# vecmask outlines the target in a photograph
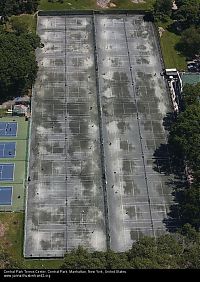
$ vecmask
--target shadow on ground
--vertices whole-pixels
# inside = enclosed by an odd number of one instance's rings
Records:
[[[183,191],[187,186],[183,159],[177,149],[172,147],[169,142],[166,144],[162,144],[155,150],[154,155],[155,160],[154,163],[154,170],[163,174],[169,176],[168,181],[165,182],[166,186],[171,190],[174,198],[174,204],[170,205],[170,210],[166,217],[163,221],[166,227],[169,232],[175,232],[181,226],[181,222],[179,214],[180,204],[181,204]],[[176,118],[173,113],[167,113],[163,120],[163,125],[165,130],[169,132],[172,124]],[[157,164],[159,159],[159,169]],[[165,161],[169,158],[169,162]]]

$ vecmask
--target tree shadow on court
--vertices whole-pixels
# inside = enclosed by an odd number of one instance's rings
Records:
[[[174,175],[175,179],[182,180],[184,177],[184,165],[183,161],[179,155],[177,155],[171,147],[170,144],[160,144],[160,145],[155,151],[153,156],[155,160],[154,161],[154,170],[161,173],[165,175]]]
[[[180,215],[179,210],[180,210],[179,206],[182,200],[183,190],[188,186],[186,179],[185,172],[185,168],[184,164],[183,159],[179,151],[175,148],[168,142],[167,144],[162,144],[155,150],[154,155],[154,165],[153,169],[157,172],[163,175],[168,176],[164,186],[169,187],[169,191],[172,191],[172,195],[174,199],[174,203],[170,207],[169,214],[168,212],[167,217],[163,221],[166,227],[169,232],[173,232],[177,230],[181,226]],[[172,125],[176,118],[176,116],[172,113],[167,113],[163,120],[163,125],[166,131],[170,131]]]
[[[145,22],[154,22],[154,17],[152,13],[153,12],[149,12],[147,11],[144,16],[143,19]]]
[[[174,113],[168,112],[170,113],[167,113],[165,117],[163,119],[163,125],[165,129],[165,130],[170,131],[172,125],[176,119],[176,115]]]
[[[184,171],[184,165],[182,157],[178,151],[175,148],[175,151],[173,147],[169,142],[165,144],[162,143],[155,151],[153,155],[155,159],[154,163],[155,165],[154,170],[163,174],[168,175],[174,175],[175,179],[179,179],[178,180],[182,179]],[[163,119],[163,126],[168,133],[171,129],[172,124],[173,124],[176,119],[176,116],[172,113],[167,113],[165,117]]]
[[[173,204],[170,207],[170,209],[167,215],[167,219],[166,217],[163,221],[164,225],[165,223],[166,229],[170,232],[175,232],[179,229],[180,229],[183,224],[187,222],[184,222],[181,216],[181,205],[183,201],[184,196],[183,192],[183,188],[185,188],[186,187],[182,187],[179,191],[178,187],[172,194],[173,195],[175,200]]]

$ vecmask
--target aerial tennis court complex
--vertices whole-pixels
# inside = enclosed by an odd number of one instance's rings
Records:
[[[130,248],[133,242],[144,235],[157,236],[166,231],[163,221],[167,216],[170,205],[173,201],[168,183],[173,182],[173,174],[165,175],[162,171],[161,163],[170,167],[170,158],[166,151],[164,159],[154,159],[154,152],[161,144],[165,144],[167,136],[162,123],[165,115],[172,110],[164,79],[160,74],[162,70],[161,58],[153,25],[149,22],[145,22],[142,15],[131,15],[127,14],[109,15],[92,14],[84,15],[47,15],[40,13],[38,17],[38,25],[37,30],[45,47],[36,51],[39,68],[38,77],[33,92],[29,172],[26,211],[24,253],[25,257],[59,257],[80,245],[92,250],[105,250],[109,248],[115,251],[124,251]]]

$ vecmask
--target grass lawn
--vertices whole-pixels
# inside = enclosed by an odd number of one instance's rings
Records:
[[[162,36],[161,39],[161,46],[163,54],[165,64],[166,68],[176,68],[179,70],[186,70],[187,68],[186,62],[186,58],[182,55],[175,49],[175,45],[179,42],[180,38],[181,37],[169,31],[165,31]]]
[[[186,58],[176,50],[175,46],[180,40],[181,36],[174,33],[168,30],[169,25],[173,22],[170,20],[169,22],[163,23],[157,23],[157,27],[163,27],[165,31],[163,33],[160,39],[161,46],[165,64],[166,68],[176,68],[179,70],[187,70]]]
[[[23,23],[28,26],[28,30],[31,32],[35,33],[36,29],[37,20],[35,16],[33,15],[23,14],[19,16],[12,16],[11,19],[14,18],[18,18],[19,22],[21,22],[23,25]]]
[[[6,116],[6,114],[7,110],[2,108],[0,108],[0,117]]]
[[[141,10],[139,9],[144,10],[148,10],[152,8],[154,3],[155,3],[155,0],[146,0],[145,3],[137,3],[139,4],[134,3],[130,0],[112,0],[114,1],[110,1],[116,4],[118,6],[115,8],[122,9],[126,9]]]
[[[32,14],[21,14],[23,15],[15,16],[14,15],[10,17],[10,20],[15,19],[17,19],[19,23],[26,25],[28,27],[28,31],[31,32],[35,33],[36,31],[37,20],[36,16],[35,16]],[[6,22],[5,26],[5,30],[8,32],[12,32],[13,31],[11,22]]]
[[[33,268],[38,268],[43,269],[52,268],[59,269],[63,261],[63,260],[59,259],[55,260],[46,260],[28,259],[24,259],[23,256],[23,240],[24,236],[23,232],[24,220],[24,213],[20,212],[21,213],[10,212],[6,213],[0,213],[0,225],[4,224],[5,232],[2,237],[2,231],[0,234],[0,248],[2,248],[19,264],[21,268],[29,268],[29,269]]]
[[[100,7],[96,5],[96,0],[64,0],[64,3],[57,3],[59,2],[51,3],[47,1],[49,0],[40,0],[39,10],[57,10],[76,9],[101,9]],[[114,0],[110,2],[117,4],[116,8],[119,9],[137,9],[135,10],[142,9],[150,9],[155,1],[156,0],[146,0],[146,2],[141,4],[135,4],[130,1],[132,0]]]
[[[64,0],[64,3],[58,3],[60,2],[51,3],[47,1],[49,0],[40,0],[40,4],[38,10],[60,10],[77,9],[95,9],[97,8],[96,4],[96,0]]]

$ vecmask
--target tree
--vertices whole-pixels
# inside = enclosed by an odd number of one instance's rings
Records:
[[[12,27],[14,30],[18,35],[22,33],[28,32],[28,24],[25,22],[21,20],[21,18],[13,16],[10,20],[10,22],[12,26]]]
[[[165,19],[166,17],[170,17],[172,12],[172,8],[173,2],[172,0],[156,0],[155,4],[154,5],[154,11],[155,17],[161,19]]]
[[[200,178],[200,102],[200,84],[192,85],[188,84],[184,86],[183,91],[184,111],[180,113],[173,125],[172,125],[169,137],[169,142],[171,149],[175,148],[176,154],[182,155],[185,159],[189,168],[192,169],[192,174],[194,179],[191,187],[182,189],[179,198],[179,202],[178,209],[182,224],[189,223],[198,230],[200,226],[200,190],[199,186]]]
[[[128,260],[128,257],[126,253],[116,253],[110,250],[110,251],[107,252],[106,258],[107,262],[106,264],[108,269],[127,269],[131,268],[131,266]]]
[[[35,80],[37,73],[37,69],[38,69],[34,51],[35,48],[40,46],[40,40],[38,36],[33,34],[23,34],[18,36],[13,33],[1,33],[0,36],[0,85],[1,99],[21,95],[29,88],[31,87]]]
[[[129,256],[131,267],[139,269],[158,269],[179,268],[179,264],[180,258],[182,251],[182,242],[178,236],[172,235],[163,235],[156,240],[153,238],[145,237],[141,239],[133,245],[131,249],[128,253],[128,258]]]
[[[200,235],[190,224],[185,224],[179,233],[162,235],[158,238],[144,237],[133,243],[132,247],[129,251],[122,253],[117,253],[110,250],[106,252],[89,252],[85,249],[79,246],[78,249],[65,254],[64,262],[61,268],[68,269],[90,269],[94,268],[111,269],[121,269],[125,268],[130,269],[169,269],[192,268],[199,269],[200,265]]]
[[[199,230],[200,226],[200,187],[195,185],[187,189],[183,192],[183,196],[179,206],[181,218],[185,223],[189,223],[193,226],[198,230]]]
[[[158,268],[158,265],[155,259],[155,255],[156,251],[157,248],[155,239],[150,237],[144,237],[132,245],[132,247],[128,253],[128,257],[130,261],[132,268],[141,269],[145,269],[145,268],[149,269],[153,269]]]
[[[0,10],[1,15],[11,16],[12,15],[16,15],[24,13],[31,13],[36,11],[38,6],[39,0],[25,0],[27,1],[21,0],[1,0],[0,3]]]
[[[183,237],[185,241],[184,251],[182,256],[181,267],[184,268],[190,268],[199,269],[200,267],[200,233],[194,228],[189,224],[187,223],[181,228],[180,233],[185,237]]]
[[[87,251],[87,250],[80,246],[76,249],[78,250],[73,250],[69,253],[66,253],[64,258],[64,262],[62,266],[63,269],[69,268],[82,269],[88,268],[91,269],[102,268],[106,268],[106,261],[104,253],[99,252],[91,253]]]
[[[199,269],[200,267],[200,246],[199,244],[195,244],[188,248],[186,249],[184,253],[183,260],[182,264],[184,268],[191,269]]]
[[[177,154],[184,156],[186,156],[190,168],[194,171],[200,170],[200,105],[194,105],[188,106],[184,112],[180,113],[176,121],[172,126],[169,136],[169,142],[171,149],[175,148]]]
[[[184,109],[185,109],[189,106],[194,104],[198,105],[200,102],[200,83],[199,83],[195,85],[186,84],[183,88],[182,97],[183,95]]]
[[[179,233],[183,235],[186,240],[189,244],[191,243],[195,243],[200,244],[200,232],[197,231],[191,224],[187,223],[185,224],[180,228]]]
[[[179,44],[177,44],[177,48],[185,55],[189,57],[193,57],[196,55],[200,55],[200,28],[191,27],[182,32],[181,39]]]
[[[178,6],[178,10],[175,12],[174,17],[174,18],[180,22],[181,22],[184,27],[189,27],[192,25],[199,25],[200,21],[200,16],[199,18],[200,10],[200,1],[198,0],[177,0],[176,3]]]

